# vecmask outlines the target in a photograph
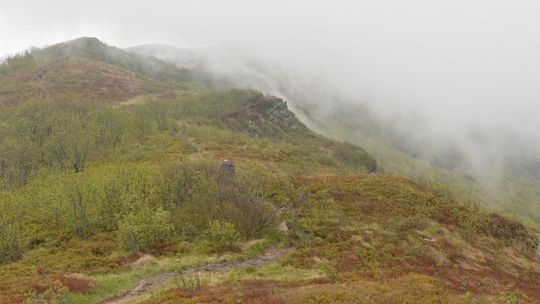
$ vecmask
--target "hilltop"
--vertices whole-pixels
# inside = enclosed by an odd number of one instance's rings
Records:
[[[21,54],[6,58],[0,69],[0,103],[17,103],[26,99],[36,97],[52,99],[69,99],[72,95],[89,101],[108,102],[114,102],[123,101],[144,93],[161,92],[167,89],[189,81],[192,77],[189,71],[176,68],[157,59],[138,56],[107,45],[95,38],[80,38],[67,42],[58,44],[42,49],[32,49]]]
[[[328,138],[309,128],[289,108],[288,101],[250,89],[215,87],[201,71],[178,67],[172,63],[111,47],[94,38],[82,38],[8,58],[0,68],[0,102],[0,303],[100,303],[129,293],[144,303],[513,303],[536,303],[540,301],[539,232],[513,219],[462,203],[453,193],[383,171],[376,160],[381,157],[358,146]],[[154,282],[157,288],[145,293],[132,291],[145,282]],[[223,158],[234,161],[234,173],[223,174]],[[265,252],[281,252],[275,259],[265,258]]]

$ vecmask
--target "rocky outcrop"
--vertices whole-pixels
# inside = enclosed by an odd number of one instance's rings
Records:
[[[294,113],[289,110],[286,102],[279,98],[275,97],[268,97],[262,96],[254,99],[249,102],[238,111],[223,117],[223,120],[231,127],[240,131],[244,131],[255,137],[284,137],[292,133],[299,133],[309,134],[308,130],[296,117]]]

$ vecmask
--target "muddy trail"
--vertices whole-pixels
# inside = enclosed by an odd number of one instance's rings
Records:
[[[246,267],[262,265],[270,262],[284,255],[293,249],[272,249],[268,251],[263,255],[252,259],[238,262],[228,262],[205,265],[200,267],[190,268],[184,270],[180,272],[170,272],[164,273],[151,277],[140,280],[138,285],[135,288],[123,295],[112,298],[101,302],[103,304],[122,304],[127,303],[147,293],[161,284],[171,280],[180,275],[187,275],[202,272],[213,272],[234,270]]]

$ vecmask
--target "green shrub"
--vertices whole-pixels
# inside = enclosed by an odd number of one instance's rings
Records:
[[[277,223],[277,213],[271,201],[276,201],[272,198],[273,193],[268,192],[270,179],[266,172],[262,169],[257,167],[248,167],[243,169],[240,173],[235,176],[234,205],[230,209],[236,209],[237,212],[233,212],[229,218],[246,237],[259,237],[265,234],[273,228]]]
[[[240,241],[241,237],[239,233],[236,229],[234,225],[230,223],[216,220],[211,222],[206,230],[203,230],[202,237],[205,242],[206,247],[211,251],[218,252],[233,249],[237,242]]]
[[[4,222],[0,217],[0,264],[16,260],[21,258],[23,253],[23,238],[22,234],[21,229],[17,223],[11,222]]]
[[[33,292],[29,293],[27,298],[25,299],[24,304],[66,304],[73,303],[73,299],[69,293],[69,289],[58,282],[57,282],[51,286],[41,293]]]
[[[173,227],[170,221],[170,216],[169,212],[159,208],[155,210],[148,208],[144,208],[135,212],[131,212],[118,222],[118,237],[124,247],[134,253],[154,251],[171,238]]]
[[[0,264],[6,263],[20,259],[26,246],[25,234],[23,229],[24,227],[24,215],[22,211],[23,206],[18,203],[13,196],[3,196],[3,193],[0,193]]]
[[[512,285],[510,285],[506,287],[511,287],[513,290],[506,292],[502,293],[500,296],[501,302],[508,304],[518,304],[522,302],[523,297],[521,293],[517,290],[513,289],[516,287],[511,284]]]

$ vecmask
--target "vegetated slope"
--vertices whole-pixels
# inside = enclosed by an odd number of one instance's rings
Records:
[[[332,138],[342,140],[362,146],[376,158],[382,170],[407,177],[424,184],[449,192],[464,204],[477,204],[482,207],[519,219],[537,228],[540,224],[540,184],[535,172],[535,159],[528,159],[515,153],[511,158],[502,161],[501,168],[493,168],[492,181],[488,182],[475,176],[475,169],[466,165],[465,157],[458,150],[452,151],[450,142],[445,147],[449,151],[429,151],[429,149],[439,147],[436,143],[416,143],[411,135],[398,130],[392,122],[378,119],[376,115],[364,106],[351,106],[345,110],[341,106],[333,111],[320,111],[316,109],[296,105],[302,112],[303,121],[313,129]]]
[[[196,82],[187,86],[183,79],[169,77],[164,80],[136,73],[137,78],[150,82],[154,93],[135,94],[129,101],[91,102],[77,88],[69,100],[45,99],[20,100],[0,106],[0,264],[0,303],[46,302],[96,303],[132,290],[142,277],[215,263],[216,259],[246,259],[262,253],[271,246],[294,247],[290,255],[270,265],[213,275],[207,279],[187,278],[146,300],[151,303],[207,302],[332,303],[385,303],[405,300],[412,303],[488,303],[518,300],[527,303],[539,302],[540,269],[535,252],[539,234],[516,221],[461,206],[449,195],[392,175],[375,174],[377,166],[372,156],[357,146],[341,143],[318,135],[302,124],[280,99],[251,90],[234,89],[220,90]],[[234,177],[225,177],[219,166],[225,157],[235,162]],[[152,253],[159,260],[141,267],[140,255]],[[3,71],[17,70],[7,61]]]
[[[143,93],[149,93],[164,89],[164,85],[173,83],[177,85],[188,82],[192,77],[189,71],[177,68],[154,58],[145,58],[107,45],[94,38],[80,38],[41,49],[33,49],[21,54],[6,58],[0,66],[0,103],[8,103],[13,104],[34,97],[57,99],[64,99],[74,96],[81,99],[103,102],[122,101]]]
[[[236,303],[402,303],[505,303],[513,301],[536,303],[540,296],[537,288],[540,266],[532,257],[537,238],[521,225],[494,214],[489,215],[468,210],[441,194],[402,178],[384,175],[359,175],[351,176],[295,177],[291,179],[293,195],[285,206],[290,231],[288,236],[293,238],[297,248],[286,258],[272,268],[255,271],[236,271],[215,284],[192,290],[187,286],[180,286],[152,297],[144,303]],[[305,278],[299,272],[319,274]]]
[[[447,138],[422,137],[402,130],[394,123],[378,116],[366,105],[359,105],[352,102],[342,102],[333,99],[333,106],[319,109],[317,102],[303,98],[312,93],[300,92],[300,98],[291,101],[300,119],[318,132],[332,138],[362,146],[375,156],[381,166],[386,172],[402,175],[419,182],[451,192],[461,201],[468,204],[478,204],[490,210],[494,210],[519,219],[540,229],[540,171],[538,153],[534,151],[527,151],[527,140],[516,140],[514,135],[504,134],[498,131],[491,132],[497,135],[496,143],[490,142],[497,147],[493,154],[485,158],[493,160],[488,167],[480,170],[474,166],[458,144],[453,143]],[[263,90],[279,91],[286,96],[298,96],[298,88],[290,88],[292,81],[266,64],[228,54],[227,60],[234,61],[237,70],[223,71],[221,66],[216,68],[221,74],[213,79],[215,83],[245,83]],[[137,54],[152,56],[183,66],[188,58],[190,62],[199,61],[199,65],[192,63],[190,65],[213,71],[212,62],[223,62],[218,50],[184,50],[164,45],[147,45],[128,49]],[[493,137],[476,131],[479,142],[488,142]]]

